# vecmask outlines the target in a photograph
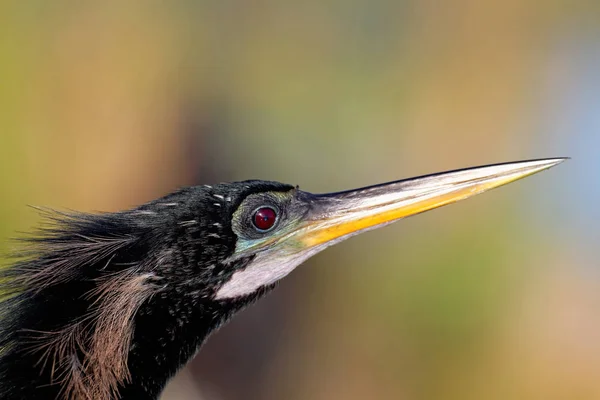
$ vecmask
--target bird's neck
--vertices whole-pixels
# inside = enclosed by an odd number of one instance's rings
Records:
[[[158,302],[150,302],[140,309],[135,322],[135,331],[132,341],[132,345],[128,355],[128,367],[131,378],[119,390],[122,399],[153,399],[158,398],[169,379],[192,358],[212,331],[218,327],[222,322],[211,314],[210,310],[213,306],[209,302],[198,309],[194,309],[187,305],[179,305],[177,314],[169,305]]]
[[[251,296],[231,301],[204,301],[174,304],[161,302],[159,298],[150,301],[139,310],[135,323],[135,331],[128,357],[128,367],[131,378],[119,391],[122,399],[156,399],[173,376],[193,358],[210,334],[221,326],[238,311],[254,301],[273,287],[269,287]]]
[[[241,299],[221,302],[205,299],[194,301],[173,302],[158,295],[142,304],[136,314],[133,323],[134,332],[127,351],[127,377],[118,387],[118,394],[96,396],[95,400],[117,399],[130,400],[144,400],[157,399],[169,380],[194,356],[209,335],[229,319],[234,313],[250,303],[264,293],[267,289],[260,293]],[[0,353],[0,393],[3,400],[29,399],[33,400],[71,398],[65,384],[71,379],[62,372],[56,376],[55,370],[62,371],[58,366],[70,363],[71,355],[62,358],[59,351],[44,363],[44,350],[50,347],[33,347],[31,339],[46,331],[58,331],[56,326],[52,325],[55,321],[50,310],[65,309],[64,297],[44,292],[39,295],[46,299],[46,303],[36,302],[20,304],[31,311],[25,314],[31,322],[23,326],[33,327],[33,330],[22,330],[17,340],[5,354]],[[68,316],[67,320],[77,320],[76,314]],[[82,296],[74,296],[72,307]],[[113,356],[110,349],[106,349],[107,357]],[[88,333],[87,340],[93,337],[93,330]],[[84,360],[85,354],[78,354]],[[82,288],[82,292],[87,292],[87,288]],[[93,385],[103,383],[95,381]]]

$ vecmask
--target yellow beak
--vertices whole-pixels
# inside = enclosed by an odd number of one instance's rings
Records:
[[[441,173],[399,181],[343,192],[318,195],[312,195],[312,208],[303,228],[296,232],[296,239],[306,248],[333,244],[355,234],[386,225],[400,219],[462,200],[486,191],[515,181],[547,169],[563,162],[565,158],[547,159],[515,162],[477,167]]]

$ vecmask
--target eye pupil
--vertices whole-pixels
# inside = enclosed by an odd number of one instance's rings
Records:
[[[276,211],[269,207],[262,207],[256,211],[253,217],[253,222],[256,228],[263,231],[269,230],[275,223],[277,216]]]

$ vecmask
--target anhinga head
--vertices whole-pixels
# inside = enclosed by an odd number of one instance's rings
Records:
[[[52,223],[41,230],[40,235],[26,240],[26,251],[12,267],[3,270],[0,279],[0,294],[6,298],[0,305],[0,399],[33,399],[64,398],[101,400],[114,398],[151,399],[158,396],[169,378],[194,355],[208,335],[240,309],[265,293],[303,261],[329,246],[358,233],[379,227],[403,218],[460,200],[538,172],[560,163],[564,159],[547,159],[479,167],[416,178],[338,193],[315,195],[284,184],[262,181],[249,181],[187,188],[128,211],[103,214],[49,214]]]

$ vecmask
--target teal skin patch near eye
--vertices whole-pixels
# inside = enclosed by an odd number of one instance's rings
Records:
[[[232,228],[237,237],[236,249],[233,258],[237,258],[250,253],[255,253],[259,251],[267,249],[277,243],[297,230],[300,226],[301,216],[296,209],[292,206],[296,190],[292,190],[287,192],[268,192],[252,194],[245,199],[233,214],[232,219]],[[272,228],[266,231],[262,231],[256,227],[253,221],[255,212],[263,208],[272,208],[278,217]],[[288,244],[289,250],[298,249],[299,244],[292,241]]]

